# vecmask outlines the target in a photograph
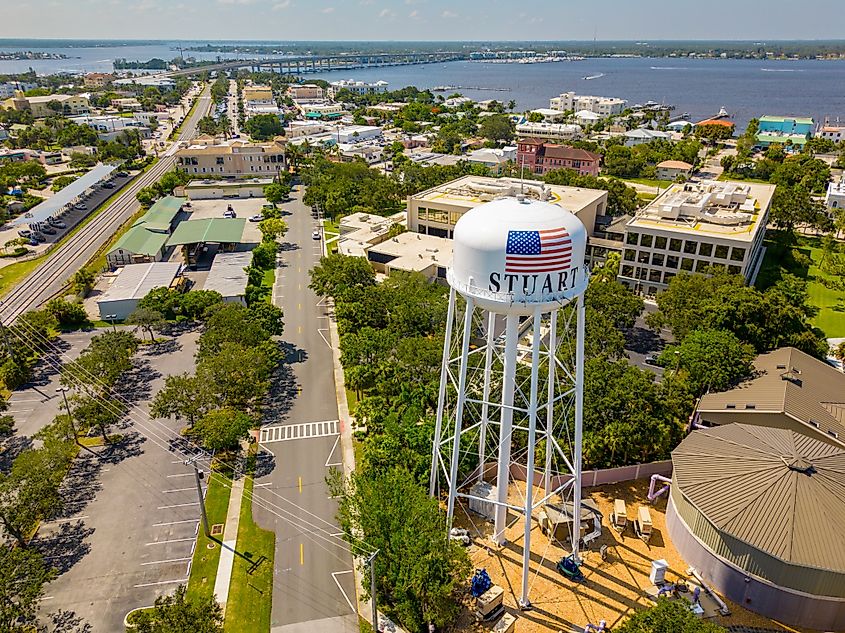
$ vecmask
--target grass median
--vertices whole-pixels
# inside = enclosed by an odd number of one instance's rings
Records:
[[[221,551],[222,534],[218,537],[207,537],[201,525],[199,531],[193,556],[188,586],[188,595],[195,598],[206,598],[213,595]],[[231,481],[223,475],[215,473],[209,483],[205,501],[206,510],[210,527],[216,524],[225,523],[226,519],[230,494]]]
[[[258,526],[253,519],[252,508],[252,497],[254,482],[255,446],[252,446],[248,460],[243,499],[241,505],[235,557],[226,609],[224,629],[228,633],[247,633],[270,630],[273,587],[274,555],[275,551],[275,534]]]

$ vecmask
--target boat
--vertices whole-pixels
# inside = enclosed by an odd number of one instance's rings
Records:
[[[725,107],[721,107],[717,116],[719,118],[726,118],[730,117],[730,116]]]
[[[584,80],[591,80],[599,78],[605,76],[604,73],[599,73],[595,75],[587,76],[583,77]]]

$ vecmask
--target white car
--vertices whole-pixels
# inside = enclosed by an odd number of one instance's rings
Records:
[[[312,239],[315,240],[320,240],[321,238],[321,232],[317,229],[315,229],[312,233]]]

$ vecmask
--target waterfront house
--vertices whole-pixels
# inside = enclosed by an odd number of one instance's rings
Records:
[[[564,145],[552,144],[536,138],[518,140],[517,149],[517,166],[523,167],[532,174],[543,175],[553,170],[562,168],[571,169],[582,175],[590,175],[597,176],[599,172],[599,166],[602,155]]]
[[[814,125],[813,119],[805,117],[764,116],[759,118],[758,131],[756,137],[756,146],[760,148],[766,148],[774,144],[802,148],[813,133]]]

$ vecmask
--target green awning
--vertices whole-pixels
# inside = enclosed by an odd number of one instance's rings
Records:
[[[243,243],[243,236],[247,220],[243,218],[208,218],[195,220],[186,220],[177,225],[167,242],[167,246],[177,246],[201,243]]]

